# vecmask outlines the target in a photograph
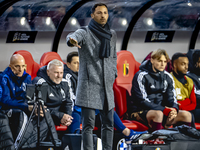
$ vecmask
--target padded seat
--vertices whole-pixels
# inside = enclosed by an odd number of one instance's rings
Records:
[[[65,65],[65,61],[64,63],[63,61],[58,53],[54,52],[45,52],[42,56],[40,60],[40,65],[43,66],[47,65],[51,60],[56,59],[62,61]]]
[[[133,77],[138,70],[139,72],[139,69],[140,63],[136,61],[132,53],[128,51],[119,51],[121,52],[117,52],[117,64],[118,76],[115,81],[113,85],[114,94],[115,102],[115,109],[118,115],[121,119],[123,124],[128,128],[137,131],[144,131],[148,130],[148,127],[137,121],[129,120],[123,120],[123,117],[127,111],[127,101],[126,96],[127,92],[130,96],[131,95],[132,81]]]
[[[196,129],[199,130],[200,130],[200,123],[195,123]]]
[[[27,65],[26,71],[30,76],[31,74],[31,78],[32,80],[37,76],[37,72],[41,66],[37,63],[35,62],[33,58],[31,53],[29,51],[23,50],[17,50],[19,51],[15,51],[13,54],[13,55],[15,54],[19,54],[23,56],[25,60],[25,62]]]
[[[58,131],[66,131],[67,130],[67,126],[59,125],[61,126],[55,126],[57,132]],[[95,131],[99,129],[96,127],[95,126],[93,130],[95,130]],[[80,128],[82,131],[82,124],[80,124]]]

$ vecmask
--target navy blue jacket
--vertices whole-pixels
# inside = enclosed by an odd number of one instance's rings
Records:
[[[72,70],[67,67],[67,65],[64,65],[64,72],[63,77],[68,81],[69,85],[71,98],[73,99],[75,105],[76,97],[76,93],[78,78],[78,72],[76,73],[72,71]],[[74,110],[80,112],[81,112],[81,107],[74,105]]]
[[[145,61],[140,67],[140,69],[135,75],[132,82],[132,89],[131,91],[132,95],[132,99],[130,99],[134,102],[133,104],[137,106],[137,111],[144,110],[161,110],[165,114],[164,109],[166,111],[165,106],[176,108],[177,112],[178,111],[178,107],[174,86],[174,81],[172,76],[167,71],[159,72],[154,72],[152,68],[152,65],[150,61]],[[169,111],[167,114],[168,115]]]
[[[6,109],[17,108],[22,110],[26,112],[27,110],[28,112],[28,106],[26,98],[26,86],[27,84],[31,84],[31,77],[27,72],[26,74],[25,70],[22,77],[17,77],[12,71],[10,67],[7,67],[1,75],[0,78],[1,91],[0,89],[1,94],[0,103],[0,109]]]
[[[200,75],[199,71],[197,72],[193,71],[186,74],[186,75],[192,79],[194,83],[195,87],[195,91],[197,104],[196,108],[198,108],[199,110],[200,106]]]

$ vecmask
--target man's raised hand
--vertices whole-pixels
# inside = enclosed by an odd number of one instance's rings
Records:
[[[79,46],[77,41],[74,39],[69,37],[70,39],[70,43],[75,46],[79,48],[81,48],[81,46]]]

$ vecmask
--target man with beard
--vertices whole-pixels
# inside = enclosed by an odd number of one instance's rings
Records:
[[[194,90],[194,84],[191,78],[187,77],[186,74],[188,70],[188,67],[189,61],[186,55],[181,53],[176,53],[172,56],[172,60],[173,72],[170,73],[172,74],[175,84],[176,96],[180,110],[184,110],[191,111],[195,109],[196,105],[196,98]]]
[[[196,99],[194,87],[195,89],[195,87],[192,79],[186,76],[186,74],[188,70],[189,60],[187,56],[185,54],[181,53],[175,53],[172,57],[172,64],[173,70],[171,73],[173,77],[175,84],[176,97],[178,102],[179,108],[179,110],[186,110],[192,112],[195,110],[196,106]],[[194,119],[192,115],[192,124],[191,126],[195,127],[194,123]]]
[[[199,118],[200,112],[200,50],[195,50],[192,56],[193,64],[192,64],[194,68],[192,71],[187,73],[186,75],[192,79],[194,83],[195,87],[195,91],[194,89],[196,96],[196,102],[197,104],[195,109],[193,110],[192,111],[193,115],[194,113],[195,122],[196,122],[200,123],[200,116]]]
[[[114,111],[114,100],[113,85],[114,81],[117,76],[116,59],[117,61],[116,48],[116,41],[117,39],[115,30],[111,30],[107,22],[109,16],[108,11],[107,5],[102,3],[97,3],[92,7],[91,20],[88,26],[77,30],[67,36],[67,42],[68,46],[74,46],[78,47],[79,56],[80,60],[80,67],[78,79],[78,83],[76,97],[76,105],[81,106],[82,108],[82,123],[83,127],[82,132],[83,146],[84,150],[93,150],[93,131],[95,123],[95,113],[96,109],[100,111],[101,121],[102,125],[101,132],[102,145],[104,150],[111,150],[112,148],[113,139],[114,123],[113,119]]]
[[[140,66],[140,70],[136,73],[133,79],[132,86],[132,91],[131,89],[132,96],[131,101],[133,105],[132,110],[133,111],[132,115],[135,119],[147,124],[150,128],[150,131],[154,131],[163,128],[161,127],[167,128],[172,125],[176,125],[180,123],[187,124],[185,125],[191,126],[191,114],[187,111],[183,110],[179,110],[174,87],[174,81],[172,76],[168,72],[164,70],[169,60],[169,57],[165,50],[159,49],[151,53],[151,59],[146,61]],[[137,107],[135,110],[135,105]]]

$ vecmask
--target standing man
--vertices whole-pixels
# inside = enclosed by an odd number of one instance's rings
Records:
[[[67,61],[65,66],[64,67],[64,78],[68,81],[70,89],[70,94],[74,102],[76,101],[76,93],[78,76],[79,66],[79,59],[78,52],[72,52],[67,55]],[[121,120],[115,111],[114,112],[114,126],[116,129],[124,134],[126,140],[128,141],[137,139],[141,134],[145,133],[147,132],[141,132],[133,131],[132,129],[126,128],[121,121]],[[69,127],[68,128],[69,133],[75,133],[76,130],[80,128],[81,120],[81,107],[74,105],[74,109],[72,113],[73,121]],[[97,125],[98,123],[98,121],[100,120],[96,120]]]
[[[112,29],[111,31],[107,23],[108,17],[108,10],[106,5],[102,3],[98,3],[93,6],[91,15],[92,19],[88,26],[83,29],[79,29],[73,33],[67,36],[67,44],[70,46],[74,46],[78,47],[80,63],[78,80],[78,84],[76,96],[76,105],[81,106],[82,108],[82,123],[83,127],[82,132],[83,146],[84,150],[93,150],[93,130],[95,122],[95,111],[96,109],[100,110],[100,114],[102,123],[101,136],[102,140],[103,150],[111,150],[113,141],[113,127],[114,102],[113,85],[114,81],[117,76],[116,59],[117,59],[116,50],[116,34]]]

